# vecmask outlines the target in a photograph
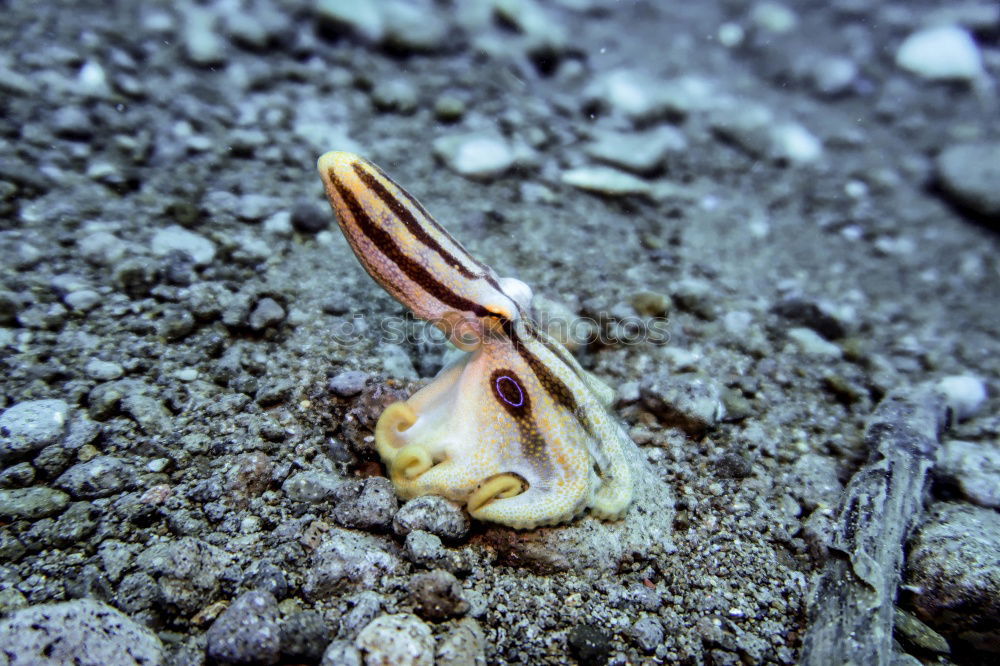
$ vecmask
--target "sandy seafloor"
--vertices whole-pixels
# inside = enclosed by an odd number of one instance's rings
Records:
[[[998,375],[1000,371],[999,18],[992,2],[646,2],[585,0],[356,3],[300,0],[0,2],[0,499],[0,663],[263,663],[716,664],[798,662],[812,583],[828,556],[823,535],[844,484],[864,461],[864,421],[887,392],[955,375],[975,413],[947,433],[927,503],[930,529],[952,530],[947,551],[969,576],[931,558],[908,570],[897,603],[933,640],[897,634],[897,663],[987,663],[996,656],[1000,583]],[[365,274],[338,230],[315,170],[316,157],[333,148],[364,154],[409,189],[478,259],[533,286],[540,312],[592,320],[592,340],[575,348],[582,365],[619,390],[615,409],[657,480],[618,526],[586,519],[528,533],[464,521],[456,506],[430,501],[401,511],[371,447],[371,428],[383,405],[408,394],[440,368],[446,347],[427,336],[392,339],[385,325],[406,313]],[[932,25],[946,25],[979,61],[932,45],[921,66],[896,63],[903,40]],[[915,578],[943,581],[931,600]],[[944,596],[972,604],[949,615]]]

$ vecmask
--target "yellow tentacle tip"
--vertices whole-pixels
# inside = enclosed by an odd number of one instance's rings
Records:
[[[416,412],[405,402],[400,401],[391,404],[383,412],[376,423],[375,432],[376,449],[387,465],[392,464],[399,450],[405,444],[401,434],[412,426],[417,420]]]
[[[515,496],[524,491],[525,485],[519,477],[511,474],[501,474],[486,481],[468,498],[467,509],[474,518],[477,511],[494,499],[502,499]]]
[[[412,444],[400,449],[390,466],[390,475],[393,481],[412,480],[433,466],[433,461],[431,455],[424,446]]]

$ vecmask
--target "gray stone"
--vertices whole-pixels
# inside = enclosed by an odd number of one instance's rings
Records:
[[[343,483],[340,478],[332,474],[315,470],[307,470],[287,478],[282,485],[282,489],[291,500],[298,502],[319,503],[330,497],[335,489]]]
[[[972,144],[959,144],[948,147],[939,154],[936,160],[937,175],[942,189],[956,203],[974,213],[995,221],[1000,220],[1000,142],[983,142]]]
[[[418,90],[409,80],[399,79],[391,79],[389,80],[381,81],[372,89],[371,96],[374,106],[381,111],[388,111],[409,114],[416,110],[418,102]]]
[[[63,511],[69,503],[69,497],[63,492],[43,486],[37,486],[29,488],[0,490],[0,517],[15,520],[22,519],[33,520],[57,514]]]
[[[203,266],[212,262],[215,256],[216,249],[214,243],[203,236],[188,230],[178,225],[171,225],[156,232],[151,241],[150,248],[155,256],[165,256],[174,251],[181,251],[187,253],[197,266]]]
[[[958,421],[963,421],[977,414],[986,400],[988,393],[986,383],[980,378],[970,375],[952,375],[943,378],[938,382],[937,387],[944,395],[948,409],[952,412],[953,417]]]
[[[839,56],[827,56],[819,59],[813,66],[810,73],[811,82],[814,88],[819,94],[830,97],[841,95],[850,91],[858,75],[858,68],[854,61],[848,58]]]
[[[1000,509],[1000,444],[985,442],[971,442],[951,439],[943,444],[941,454],[935,468],[935,477],[953,487],[957,487],[966,498],[981,506]]]
[[[123,411],[134,419],[144,433],[152,435],[163,434],[169,432],[173,425],[173,418],[170,412],[160,400],[148,394],[145,390],[154,390],[141,384],[126,384],[127,390],[121,400],[121,407]]]
[[[125,242],[107,231],[95,231],[77,240],[77,247],[79,254],[90,263],[101,266],[110,266],[115,264],[123,258],[126,252],[127,246]]]
[[[118,379],[124,374],[124,369],[117,363],[109,361],[104,361],[96,358],[88,361],[84,367],[84,371],[87,376],[98,381],[110,381]]]
[[[282,204],[273,197],[257,193],[248,193],[241,196],[238,200],[235,210],[238,217],[244,220],[251,221],[259,221],[270,215]]]
[[[326,28],[338,32],[349,32],[374,43],[382,42],[385,32],[385,27],[381,8],[381,4],[367,0],[318,0],[315,10],[319,24]]]
[[[59,330],[65,322],[68,312],[61,303],[52,303],[48,304],[39,304],[30,306],[18,314],[17,320],[20,325],[26,328],[38,330]]]
[[[848,331],[848,326],[831,306],[823,302],[801,297],[790,297],[782,300],[772,308],[772,312],[792,323],[811,328],[828,340],[840,338],[846,335]]]
[[[11,563],[16,563],[25,554],[26,550],[25,546],[21,542],[12,532],[6,529],[0,528],[0,561]]]
[[[380,347],[380,352],[383,369],[386,375],[394,378],[408,380],[417,380],[419,376],[413,364],[411,357],[402,346],[394,343],[383,343]]]
[[[39,666],[63,664],[74,664],[80,666],[134,665],[153,666],[163,663],[163,648],[159,639],[153,632],[107,604],[88,599],[80,599],[61,603],[29,607],[16,611],[0,623],[0,654],[10,666]]]
[[[382,596],[370,590],[365,590],[347,599],[351,609],[343,615],[341,623],[341,635],[351,639],[355,638],[361,631],[365,627],[381,613],[386,601]]]
[[[217,31],[217,18],[212,12],[196,7],[188,7],[184,15],[183,29],[180,34],[181,41],[186,57],[194,64],[202,66],[217,66],[225,63],[228,55],[228,50],[226,42]]]
[[[467,617],[457,622],[455,626],[441,639],[437,646],[435,666],[476,666],[486,663],[485,652],[486,639],[480,624],[474,619]]]
[[[276,600],[270,593],[258,590],[243,593],[219,616],[206,633],[206,653],[214,662],[228,664],[273,664],[278,662],[281,654],[281,637],[282,629]]]
[[[679,428],[691,436],[700,436],[716,424],[723,414],[719,388],[715,382],[705,377],[692,374],[675,375],[662,373],[642,378],[640,386],[640,396],[643,404],[664,426]]]
[[[363,629],[354,642],[355,646],[364,653],[366,665],[421,666],[434,666],[435,642],[430,628],[416,616],[408,613],[381,615]]]
[[[63,472],[71,463],[73,459],[73,454],[71,449],[61,444],[54,444],[44,448],[36,454],[32,462],[33,466],[47,478],[54,478]]]
[[[601,166],[575,168],[564,171],[561,177],[562,182],[576,188],[609,196],[648,195],[653,191],[649,183],[631,174],[613,168]]]
[[[445,15],[421,4],[397,0],[380,3],[385,29],[384,43],[391,49],[407,52],[425,52],[439,49],[448,37],[448,24],[440,18]]]
[[[188,310],[177,307],[170,307],[164,310],[163,316],[159,323],[158,330],[161,336],[168,341],[172,342],[180,340],[190,334],[195,329],[195,321],[193,316]]]
[[[36,474],[34,467],[29,462],[24,462],[15,464],[4,469],[0,470],[0,488],[21,488],[29,485],[34,481]]]
[[[636,621],[632,626],[629,632],[630,636],[637,647],[647,654],[652,654],[663,641],[664,637],[664,630],[662,624],[657,618],[646,616]]]
[[[114,599],[116,606],[131,614],[135,614],[155,608],[161,604],[164,598],[161,590],[156,581],[150,574],[143,572],[135,572],[125,576],[115,588]]]
[[[443,569],[457,575],[463,575],[469,573],[472,568],[472,559],[466,550],[456,551],[445,548],[439,536],[420,530],[413,530],[406,535],[404,550],[407,559],[413,563],[429,569]]]
[[[192,615],[208,605],[219,591],[223,573],[231,563],[231,557],[222,550],[203,541],[190,537],[183,538],[150,546],[136,558],[136,567],[156,578],[164,600],[172,611],[185,615]]]
[[[569,633],[567,637],[567,646],[571,655],[581,664],[606,664],[610,655],[611,643],[611,636],[605,629],[595,624],[578,624]]]
[[[407,501],[397,512],[393,521],[393,530],[398,536],[403,537],[415,530],[428,532],[446,540],[456,541],[465,538],[470,528],[470,518],[460,506],[442,497],[434,495],[426,495]]]
[[[490,179],[500,176],[513,166],[515,159],[514,153],[504,138],[495,135],[474,133],[468,134],[443,136],[433,142],[433,151],[450,169],[459,174],[474,179]]]
[[[328,389],[335,395],[342,398],[348,398],[353,397],[361,393],[370,376],[368,373],[357,370],[349,370],[340,373],[331,378],[328,384]]]
[[[801,327],[794,327],[787,330],[786,334],[790,342],[794,344],[802,354],[828,359],[836,359],[841,357],[843,353],[840,347],[833,343],[826,340],[811,328]]]
[[[102,296],[96,291],[89,289],[84,289],[67,294],[63,299],[64,303],[75,311],[82,312],[86,312],[97,306],[102,301]]]
[[[976,42],[966,30],[952,25],[944,25],[924,28],[908,36],[900,45],[896,53],[896,65],[928,80],[956,80],[973,81],[983,74],[982,60]]]
[[[593,158],[627,170],[641,174],[647,174],[661,167],[669,153],[684,151],[687,146],[687,141],[682,132],[670,126],[662,126],[652,130],[638,133],[628,132],[603,131],[595,132],[590,143],[583,148],[586,154]]]
[[[356,587],[372,587],[382,575],[401,573],[406,565],[397,555],[386,550],[382,540],[365,534],[345,529],[333,528],[324,535],[324,541],[311,557],[302,591],[309,600],[317,601]]]
[[[791,470],[784,477],[784,485],[808,512],[818,508],[835,508],[843,488],[837,474],[837,465],[833,459],[818,454],[806,453],[796,460]]]
[[[94,123],[80,106],[74,105],[68,105],[57,109],[50,120],[53,131],[58,135],[69,139],[84,140],[92,136],[94,128]]]
[[[331,216],[329,210],[324,210],[310,201],[299,201],[293,208],[291,212],[290,223],[299,232],[310,234],[315,234],[329,227],[331,220]]]
[[[65,548],[78,543],[82,544],[84,540],[95,532],[103,510],[88,501],[71,503],[68,509],[59,517],[55,524],[53,545],[60,548]]]
[[[276,326],[282,322],[286,316],[286,311],[278,302],[271,298],[265,297],[259,301],[249,315],[248,322],[251,328],[259,331],[269,327]]]
[[[65,472],[54,482],[56,486],[66,491],[75,499],[93,499],[110,496],[136,484],[136,475],[134,469],[121,458],[110,456],[98,456],[88,461],[76,464]]]
[[[349,480],[339,485],[333,492],[331,498],[334,504],[333,516],[337,523],[345,527],[370,530],[387,530],[398,508],[398,503],[392,483],[384,477],[371,477],[363,480]]]
[[[13,405],[0,414],[0,461],[34,452],[58,441],[65,431],[70,406],[65,401],[56,399],[19,402]]]
[[[984,653],[1000,654],[1000,512],[965,504],[942,502],[934,505],[921,528],[910,541],[905,582],[916,616],[947,638],[953,644],[962,644]]]
[[[410,580],[408,586],[410,600],[419,615],[426,619],[437,622],[465,614],[469,608],[468,602],[463,598],[461,585],[455,576],[447,571],[438,569],[432,571],[416,574]]]
[[[286,616],[281,624],[281,653],[286,660],[290,659],[297,662],[313,664],[318,662],[324,656],[324,651],[331,639],[332,632],[325,622],[322,613],[315,611],[293,612]]]
[[[352,642],[345,640],[335,640],[328,645],[319,666],[362,666],[362,656],[360,650],[354,646]]]

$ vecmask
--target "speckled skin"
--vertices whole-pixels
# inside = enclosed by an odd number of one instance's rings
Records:
[[[406,401],[393,404],[382,414],[376,428],[376,443],[398,493],[405,498],[435,493],[466,504],[473,517],[522,529],[554,524],[575,518],[588,508],[600,518],[615,519],[623,515],[632,499],[632,473],[626,455],[627,435],[606,408],[614,392],[581,368],[564,347],[536,327],[527,313],[532,290],[514,278],[501,279],[470,255],[435,222],[417,202],[371,163],[353,154],[333,152],[321,157],[318,165],[329,198],[346,237],[365,268],[385,289],[419,316],[437,324],[466,354]]]

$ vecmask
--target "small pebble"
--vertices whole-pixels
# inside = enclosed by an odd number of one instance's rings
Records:
[[[566,641],[570,652],[581,665],[591,665],[595,666],[606,663],[610,655],[611,646],[610,642],[611,637],[605,630],[596,625],[590,624],[581,624],[574,627],[569,633]]]
[[[595,166],[571,169],[564,171],[561,177],[562,182],[576,188],[609,196],[648,195],[652,190],[649,183],[626,172],[608,167]]]
[[[217,663],[228,664],[276,664],[280,656],[282,625],[280,621],[277,603],[273,595],[263,590],[252,590],[241,595],[219,616],[206,633],[206,654]]]
[[[310,202],[303,201],[296,204],[292,210],[291,215],[291,224],[294,229],[300,232],[310,234],[315,234],[329,227],[331,220],[331,215],[328,209],[324,210]]]
[[[468,611],[469,605],[462,596],[462,588],[456,577],[448,571],[440,569],[414,575],[408,585],[410,598],[418,614],[425,619],[437,622],[462,615]]]
[[[118,610],[104,603],[90,599],[79,599],[58,603],[32,606],[15,611],[0,622],[0,636],[4,636],[2,654],[11,666],[21,666],[57,664],[161,664],[164,660],[164,651],[160,640],[155,633]]]
[[[185,13],[185,19],[181,36],[181,42],[186,56],[194,64],[207,67],[223,65],[226,61],[228,56],[227,43],[217,31],[217,19],[213,13],[197,7],[189,7]]]
[[[35,520],[60,513],[65,509],[69,502],[69,496],[62,492],[43,486],[27,488],[0,490],[0,517],[12,520],[26,519]]]
[[[329,498],[335,489],[344,482],[333,474],[316,470],[306,470],[293,475],[287,478],[282,485],[282,490],[292,501],[299,502],[317,503],[322,502]]]
[[[435,642],[430,628],[416,616],[406,613],[379,616],[362,630],[355,640],[355,646],[364,653],[366,666],[434,666]]]
[[[20,402],[13,405],[0,414],[0,461],[39,450],[57,441],[64,433],[69,412],[69,406],[64,400],[51,399]]]
[[[687,141],[683,133],[670,126],[661,126],[653,130],[635,133],[605,131],[595,132],[590,143],[584,147],[585,153],[594,159],[640,174],[647,174],[661,167],[669,153],[684,151],[687,147]]]
[[[75,499],[94,499],[113,495],[136,483],[135,471],[122,459],[111,456],[99,456],[88,461],[73,466],[55,480],[54,485],[66,491]]]
[[[664,630],[660,621],[656,618],[647,616],[636,621],[632,626],[629,633],[636,646],[646,654],[652,654],[663,641],[664,635]]]
[[[929,80],[961,80],[970,81],[978,78],[984,73],[979,50],[973,38],[965,29],[955,26],[934,26],[917,31],[906,38],[896,52],[896,64],[902,68]]]
[[[666,372],[644,377],[640,385],[640,393],[643,403],[659,420],[665,427],[677,427],[692,436],[701,436],[718,421],[724,414],[720,398],[721,393],[718,386],[707,378],[690,374],[681,376]]]
[[[215,244],[203,236],[188,230],[178,225],[172,225],[156,232],[151,240],[150,247],[154,255],[164,256],[173,251],[179,250],[187,253],[197,266],[202,266],[212,263],[216,252]]]
[[[350,370],[339,373],[329,380],[328,385],[328,389],[335,395],[342,398],[348,398],[353,397],[361,393],[370,377],[368,373],[357,370]]]
[[[340,484],[331,492],[331,499],[334,504],[333,518],[339,525],[350,528],[381,531],[388,529],[398,508],[398,501],[391,481],[383,477],[376,476],[361,480],[353,479]]]
[[[812,329],[803,327],[789,328],[786,334],[789,340],[795,344],[801,352],[807,355],[832,359],[841,358],[843,351],[835,344],[827,341]]]
[[[937,384],[938,388],[945,395],[946,403],[958,421],[966,420],[978,413],[987,398],[987,388],[985,382],[979,378],[971,375],[953,375],[941,379]]]
[[[418,102],[418,95],[416,87],[411,83],[403,79],[391,79],[389,80],[381,81],[373,88],[371,95],[373,104],[378,110],[396,112],[404,114],[412,113],[416,109]]]
[[[435,666],[468,666],[486,663],[485,654],[486,639],[481,626],[476,620],[467,617],[462,619],[446,634],[438,644],[436,653]]]
[[[79,254],[90,263],[107,266],[113,265],[123,257],[126,251],[126,243],[109,232],[105,231],[96,231],[81,238],[77,244]]]
[[[513,151],[504,139],[486,134],[469,134],[445,136],[433,141],[434,154],[456,173],[474,179],[488,179],[500,176],[513,166],[515,159]]]
[[[934,471],[935,477],[947,483],[949,487],[958,488],[963,496],[972,502],[981,506],[1000,510],[1000,442],[973,442],[958,440],[949,440],[944,443],[939,459]]]
[[[271,298],[265,297],[259,301],[250,314],[248,318],[248,323],[251,328],[258,331],[280,324],[286,318],[286,311],[278,302]]]
[[[456,504],[442,497],[434,495],[426,495],[409,500],[397,511],[393,520],[393,530],[399,537],[404,537],[412,531],[417,530],[428,532],[446,540],[455,541],[463,539],[470,529],[470,521],[464,510]]]
[[[361,652],[350,641],[344,640],[335,640],[328,645],[319,666],[362,666],[363,662]]]
[[[935,162],[937,177],[944,193],[958,205],[967,210],[996,222],[1000,223],[1000,142],[983,142],[972,144],[959,144],[948,147],[939,154]]]

